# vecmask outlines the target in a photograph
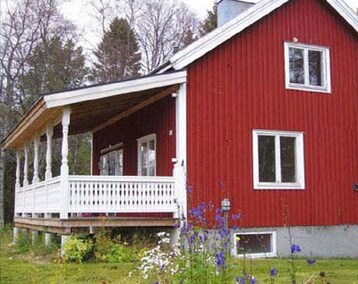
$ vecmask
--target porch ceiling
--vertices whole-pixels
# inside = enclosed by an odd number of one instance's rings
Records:
[[[69,130],[69,134],[71,135],[94,131],[110,120],[122,114],[123,118],[132,112],[127,110],[133,109],[140,104],[144,106],[154,102],[151,98],[155,97],[159,99],[176,91],[178,87],[176,86],[172,86],[170,87],[159,88],[133,93],[131,93],[115,97],[106,98],[93,101],[86,101],[72,105],[71,106],[71,120]],[[54,127],[54,139],[62,136],[60,123]]]
[[[164,97],[176,91],[181,83],[186,83],[186,70],[166,74],[146,76],[141,78],[100,85],[93,86],[46,95],[40,98],[25,115],[17,125],[11,131],[2,142],[4,149],[20,149],[33,140],[36,135],[42,135],[42,140],[46,140],[46,128],[52,124],[54,127],[53,137],[57,138],[62,136],[61,120],[64,107],[70,107],[71,113],[69,132],[70,135],[83,133],[91,131],[95,132]]]

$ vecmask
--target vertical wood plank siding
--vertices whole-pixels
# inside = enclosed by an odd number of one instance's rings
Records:
[[[123,143],[124,167],[124,175],[137,175],[137,139],[146,135],[156,133],[156,150],[157,148],[156,172],[158,176],[172,176],[173,167],[172,160],[175,156],[175,99],[169,95],[161,100],[133,114],[110,126],[94,134],[93,141],[94,145],[93,150],[93,174],[99,174],[99,170],[98,165],[100,157],[100,150],[119,143]],[[173,133],[170,137],[169,133],[170,129]]]
[[[231,213],[242,212],[242,217],[239,225],[246,227],[294,225],[323,225],[358,224],[358,192],[354,192],[352,188],[353,183],[358,183],[358,47],[357,34],[324,1],[314,0],[293,0],[279,9],[195,62],[188,67],[188,183],[193,186],[193,192],[189,198],[189,207],[203,201],[212,201],[215,207],[219,207],[221,198],[228,196],[232,202]],[[306,190],[253,190],[252,129],[299,131],[304,132],[305,177],[306,183]],[[302,43],[330,47],[331,61],[332,93],[328,94],[285,89],[284,56],[284,41],[292,41],[295,36]]]

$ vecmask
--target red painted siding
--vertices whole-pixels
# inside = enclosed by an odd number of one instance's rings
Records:
[[[98,166],[100,155],[100,150],[119,143],[123,142],[124,168],[124,175],[137,175],[137,139],[146,135],[156,133],[156,139],[157,157],[156,170],[158,176],[172,176],[173,165],[171,160],[175,155],[175,99],[169,96],[131,115],[108,127],[94,134],[93,141],[93,174],[99,174]],[[173,133],[170,137],[169,133],[170,129]]]
[[[217,208],[223,196],[229,196],[232,202],[232,213],[239,211],[242,213],[241,226],[248,227],[294,225],[319,225],[358,224],[358,193],[352,190],[353,183],[358,183],[358,47],[357,34],[336,13],[325,1],[313,0],[292,0],[251,27],[209,53],[189,66],[188,71],[188,181],[193,187],[193,192],[190,197],[189,207],[201,201],[212,202]],[[306,190],[253,190],[252,129],[300,131],[304,132],[305,174]],[[284,57],[284,41],[291,41],[295,36],[302,43],[330,47],[331,58],[332,94],[327,94],[289,90],[285,90]],[[223,189],[218,186],[221,182],[225,185]]]

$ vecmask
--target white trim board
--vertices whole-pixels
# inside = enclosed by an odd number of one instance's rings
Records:
[[[90,87],[53,94],[46,95],[44,98],[47,108],[51,108],[73,104],[85,101],[95,100],[129,93],[142,91],[156,88],[165,87],[177,84],[185,83],[187,75],[186,70],[180,71],[166,74],[150,76],[131,80],[96,86]]]
[[[232,20],[213,31],[177,53],[171,57],[170,61],[171,65],[165,67],[157,72],[159,74],[172,67],[176,70],[184,68],[196,60],[231,38],[253,24],[291,0],[262,0],[262,1],[253,6],[242,13]],[[338,14],[342,16],[353,28],[358,33],[358,17],[343,0],[324,0],[336,10]]]

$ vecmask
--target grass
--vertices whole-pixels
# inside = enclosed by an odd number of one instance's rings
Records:
[[[44,253],[37,249],[32,249],[26,252],[19,252],[19,249],[11,245],[11,230],[0,230],[0,284],[13,283],[79,283],[97,283],[101,284],[118,283],[154,283],[141,280],[138,275],[128,279],[128,273],[135,270],[139,263],[134,262],[109,264],[105,263],[87,263],[83,264],[67,263],[62,263],[59,259],[57,251]],[[354,259],[339,259],[319,260],[312,266],[307,265],[306,260],[302,259],[296,259],[295,264],[298,269],[297,277],[298,283],[302,283],[314,274],[318,276],[314,283],[349,284],[358,284],[358,260]],[[275,283],[290,283],[289,271],[290,267],[289,260],[276,258],[278,259],[272,259],[250,260],[246,261],[246,266],[248,273],[253,274],[259,283],[270,283],[269,274],[270,269],[274,267],[278,269],[278,277]],[[237,260],[238,276],[243,265],[243,260]],[[322,280],[319,275],[322,270],[326,275]],[[233,280],[236,275],[232,275]]]

